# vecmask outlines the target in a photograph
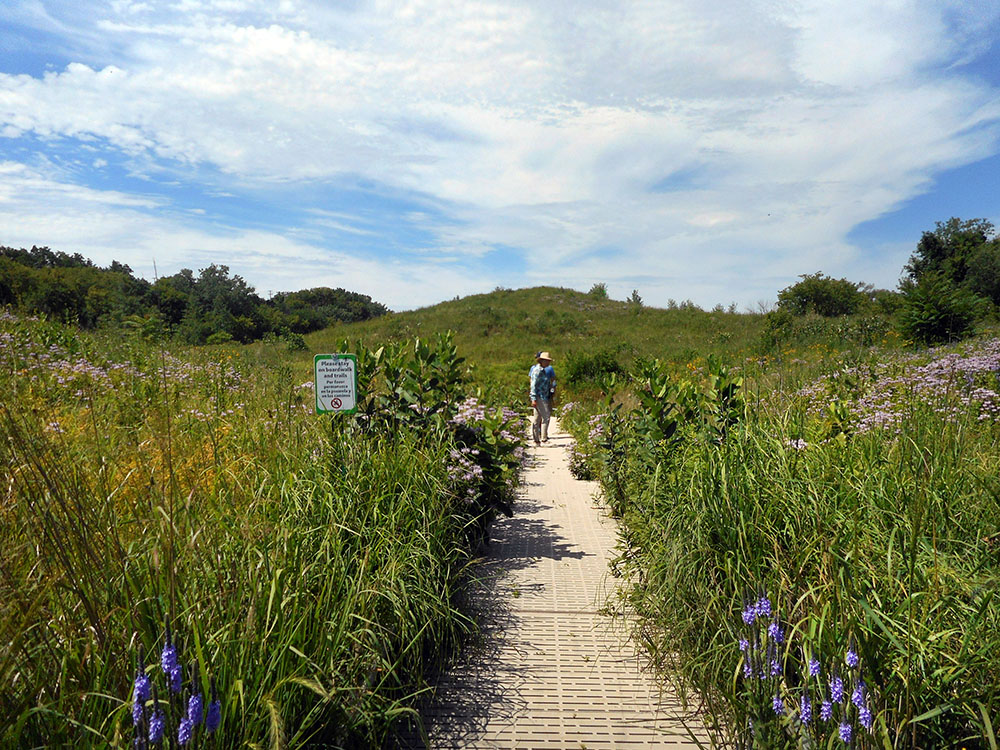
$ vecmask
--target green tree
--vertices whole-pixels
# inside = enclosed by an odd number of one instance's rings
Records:
[[[954,284],[963,284],[966,280],[972,259],[983,245],[989,242],[994,232],[994,226],[990,221],[981,218],[966,220],[953,217],[944,222],[936,222],[935,231],[925,231],[904,269],[907,278],[914,282],[918,282],[927,274],[940,274]]]
[[[802,280],[782,290],[778,295],[778,306],[796,315],[812,313],[827,317],[855,314],[868,298],[863,291],[865,285],[842,279],[833,279],[818,272],[799,276]]]
[[[978,248],[970,257],[967,276],[967,282],[971,291],[990,300],[996,305],[1000,305],[1000,236]]]

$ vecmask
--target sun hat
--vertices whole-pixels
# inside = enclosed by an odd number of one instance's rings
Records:
[[[549,352],[545,351],[541,351],[536,357],[536,359],[544,359],[552,362],[552,357]]]

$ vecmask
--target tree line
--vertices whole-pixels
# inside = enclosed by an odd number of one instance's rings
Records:
[[[778,309],[771,314],[771,327],[780,327],[782,318],[812,314],[827,317],[850,315],[867,311],[894,318],[902,334],[916,342],[933,344],[956,340],[973,333],[977,323],[1000,313],[1000,238],[991,222],[981,218],[967,220],[953,217],[944,222],[937,222],[934,230],[924,232],[904,268],[896,290],[879,290],[866,283],[831,278],[821,273],[802,275],[799,281],[778,293]]]
[[[0,247],[0,306],[9,306],[27,313],[42,314],[90,328],[108,325],[135,325],[150,333],[170,336],[189,344],[220,343],[230,341],[246,343],[272,335],[293,340],[338,321],[360,321],[383,315],[389,309],[366,295],[341,289],[319,288],[278,294],[264,301],[240,275],[230,274],[229,266],[213,264],[195,274],[190,268],[151,282],[136,276],[128,265],[115,261],[103,268],[78,253],[70,254],[33,245],[32,249]]]

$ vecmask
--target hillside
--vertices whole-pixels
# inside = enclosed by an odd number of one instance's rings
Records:
[[[538,350],[546,349],[553,353],[557,367],[564,367],[574,358],[608,352],[628,363],[638,356],[657,357],[682,363],[713,353],[723,354],[748,350],[756,341],[762,326],[762,316],[723,312],[706,312],[694,307],[663,309],[607,299],[565,288],[538,287],[515,290],[502,290],[456,299],[413,311],[389,314],[369,321],[335,325],[307,336],[308,347],[312,352],[331,351],[342,338],[359,339],[369,343],[430,335],[452,329],[460,354],[476,366],[477,380],[510,385],[518,383]]]

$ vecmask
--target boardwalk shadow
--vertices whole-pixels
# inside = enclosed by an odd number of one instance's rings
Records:
[[[491,532],[491,543],[482,558],[473,565],[460,605],[477,623],[478,631],[463,644],[461,660],[439,676],[435,687],[417,709],[435,748],[463,748],[482,737],[488,725],[506,724],[525,711],[527,703],[520,693],[520,687],[530,675],[528,670],[509,658],[512,643],[507,636],[518,632],[520,619],[511,606],[512,597],[528,596],[544,589],[544,584],[521,585],[515,591],[510,584],[511,574],[544,558],[556,560],[579,559],[593,555],[570,544],[559,530],[533,517],[544,507],[535,501],[521,497],[516,503],[514,517],[497,520]],[[411,724],[396,739],[395,748],[427,748],[418,729]]]

